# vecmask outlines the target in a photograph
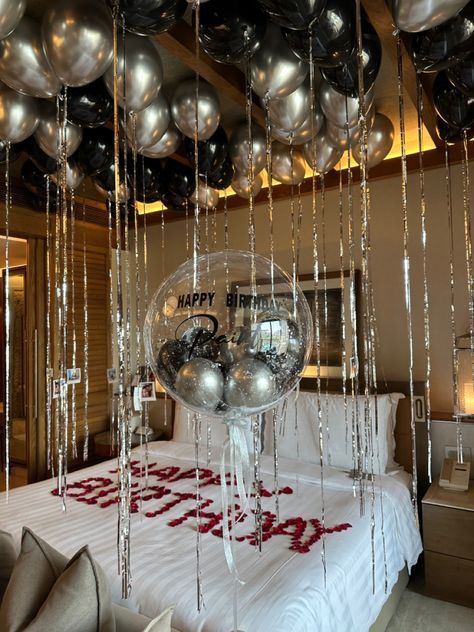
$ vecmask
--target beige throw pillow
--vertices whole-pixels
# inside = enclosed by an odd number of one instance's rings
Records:
[[[171,606],[160,614],[160,615],[151,621],[144,631],[145,632],[171,632],[171,621],[174,610],[174,606]]]
[[[0,605],[7,586],[17,558],[16,552],[12,536],[7,532],[0,530]]]

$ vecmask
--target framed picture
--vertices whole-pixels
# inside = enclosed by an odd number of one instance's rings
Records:
[[[140,401],[156,401],[155,383],[152,381],[145,382],[140,382],[138,386],[139,392]]]
[[[51,387],[52,395],[52,399],[58,399],[61,395],[62,389],[64,389],[66,385],[66,381],[63,379],[54,379],[56,380],[52,380]]]
[[[66,376],[68,385],[69,384],[77,384],[81,382],[81,369],[79,368],[69,368],[71,369],[67,369]]]
[[[118,380],[117,373],[117,369],[115,368],[108,368],[107,371],[107,381],[109,384],[113,384],[117,382]]]

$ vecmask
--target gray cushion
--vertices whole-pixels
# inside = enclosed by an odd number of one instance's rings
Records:
[[[0,604],[1,602],[7,586],[16,561],[17,556],[12,536],[7,532],[0,530]]]
[[[127,608],[114,604],[113,606],[116,624],[116,632],[173,632],[173,628],[171,628],[171,619],[174,611],[174,607],[169,608],[152,620],[147,617],[133,611]]]

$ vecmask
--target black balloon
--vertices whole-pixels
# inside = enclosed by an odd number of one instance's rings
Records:
[[[474,0],[473,0],[455,17],[432,29],[415,34],[411,40],[411,53],[417,70],[423,72],[433,72],[445,69],[455,64],[470,55],[474,48]]]
[[[473,140],[474,138],[474,126],[465,130],[460,129],[452,126],[447,123],[439,117],[437,117],[436,127],[437,133],[440,139],[447,142],[449,144],[455,144],[463,142],[464,135],[464,131],[466,132],[466,137],[468,141]]]
[[[158,354],[157,363],[159,370],[160,377],[165,379],[166,383],[164,386],[173,387],[180,368],[189,358],[189,353],[190,345],[180,340],[169,340],[161,346]]]
[[[81,127],[89,127],[91,128],[103,126],[111,117],[113,113],[113,101],[108,92],[102,79],[101,78],[84,86],[76,88],[68,88],[67,95],[67,117],[70,122]]]
[[[187,198],[176,194],[170,191],[166,191],[161,197],[161,200],[167,209],[177,211],[185,211],[188,207],[188,203]]]
[[[148,158],[143,159],[139,156],[137,162],[137,172],[136,193],[137,201],[142,202],[151,203],[160,200],[165,190],[165,185],[164,170],[159,160]],[[132,175],[129,168],[130,185],[132,183]]]
[[[326,4],[326,0],[258,0],[258,2],[267,14],[269,14],[273,21],[286,28],[300,30],[307,29],[311,22],[320,16]]]
[[[221,166],[217,171],[210,173],[207,177],[207,183],[209,187],[221,190],[223,190],[229,187],[232,181],[234,174],[234,168],[231,160],[228,155],[225,160]]]
[[[447,75],[452,84],[463,93],[469,96],[474,96],[474,55],[451,66],[447,71]]]
[[[470,97],[461,92],[454,87],[449,80],[445,72],[440,72],[435,79],[432,89],[434,103],[436,111],[441,118],[447,123],[455,128],[462,129],[466,129],[474,126],[474,97]]]
[[[45,198],[47,194],[47,187],[46,174],[37,167],[33,162],[34,161],[27,159],[21,167],[21,178],[26,189],[35,196],[39,198]],[[56,186],[51,180],[49,188],[51,197],[55,198],[57,190]]]
[[[91,175],[96,174],[108,168],[114,162],[114,136],[111,130],[102,127],[95,129],[84,129],[82,141],[74,154],[74,158],[79,166],[86,175]]]
[[[164,176],[166,181],[167,191],[183,198],[187,198],[191,196],[195,189],[195,175],[193,169],[174,160],[170,159],[166,163]]]
[[[106,169],[92,175],[91,178],[92,182],[98,185],[100,188],[109,193],[115,193],[115,166],[114,162],[111,162]],[[119,171],[120,173],[120,183],[124,183],[124,170],[121,162]]]
[[[314,63],[321,67],[331,67],[338,66],[347,61],[356,46],[356,29],[355,4],[346,0],[327,0],[326,6],[320,17],[311,27],[311,38],[312,56]],[[306,62],[310,62],[310,41],[308,30],[300,31],[284,29],[283,34],[289,46],[298,57]]]
[[[205,176],[218,170],[222,165],[227,155],[228,147],[228,140],[227,135],[223,128],[219,126],[214,134],[207,140],[198,142],[198,168],[200,176]],[[194,166],[195,152],[195,145],[193,139],[184,138],[184,149],[189,160]]]
[[[240,63],[254,54],[260,46],[265,30],[266,22],[264,16],[255,5],[254,0],[211,0],[201,5],[200,10],[199,37],[202,46],[209,56],[220,63]]]
[[[18,143],[16,144],[11,144],[10,147],[9,158],[10,162],[17,160],[22,150],[26,149],[23,143]],[[7,142],[0,139],[0,164],[4,164],[6,161],[6,154]]]
[[[57,172],[58,164],[56,160],[52,158],[44,152],[42,150],[37,143],[33,136],[31,136],[23,142],[23,149],[27,152],[29,157],[42,172],[50,174]]]
[[[161,33],[168,31],[173,28],[179,19],[183,16],[188,5],[186,0],[119,0],[119,14],[123,15],[125,19],[125,25],[127,30],[140,35],[149,35]],[[113,10],[114,4],[114,0],[108,0],[109,5]]]
[[[363,73],[364,85],[364,90],[366,94],[374,84],[380,68],[382,55],[381,42],[374,28],[368,21],[364,20],[362,24],[363,31],[362,36]],[[349,58],[342,66],[330,68],[323,68],[321,72],[326,81],[336,90],[341,93],[354,98],[358,96],[358,63],[357,46]]]

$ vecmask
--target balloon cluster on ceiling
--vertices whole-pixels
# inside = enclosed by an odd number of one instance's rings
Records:
[[[272,177],[289,185],[302,183],[307,163],[323,174],[332,169],[350,146],[354,160],[360,163],[360,147],[355,2],[344,0],[257,0],[202,0],[199,14],[199,40],[209,57],[224,64],[248,65],[252,89],[268,110],[272,140]],[[110,121],[113,113],[113,41],[111,9],[115,1],[62,0],[47,8],[41,24],[26,13],[26,0],[4,0],[0,26],[0,158],[4,158],[6,141],[12,143],[11,158],[25,151],[29,157],[22,167],[22,181],[37,201],[45,196],[45,173],[56,174],[61,133],[54,98],[64,99],[67,113],[66,144],[68,159],[67,186],[75,190],[85,177],[90,177],[99,191],[110,196],[115,188],[113,137]],[[266,131],[254,124],[250,138],[247,121],[235,126],[229,137],[221,125],[220,103],[214,88],[201,80],[197,100],[198,170],[201,182],[196,195],[194,137],[196,94],[194,80],[181,82],[168,102],[162,91],[163,67],[153,36],[172,29],[188,8],[187,0],[120,0],[119,8],[127,33],[118,37],[118,101],[128,114],[123,116],[122,141],[144,158],[138,160],[138,201],[162,201],[168,208],[185,209],[189,200],[209,209],[216,205],[220,191],[230,186],[242,198],[259,193],[267,156]],[[472,50],[474,34],[474,0],[446,2],[430,16],[431,3],[394,0],[394,19],[401,29],[412,32],[410,46],[415,65],[420,72],[440,71],[433,84],[433,98],[439,114],[439,135],[450,142],[460,140],[463,130],[472,130],[474,111],[474,72]],[[381,64],[380,39],[365,15],[362,24],[363,77],[368,131],[368,168],[384,160],[392,147],[394,131],[391,120],[374,109],[374,86]],[[311,58],[322,76],[314,101],[311,94],[308,74]],[[123,173],[120,195],[124,202],[130,196],[131,186]],[[249,153],[253,154],[253,184],[249,179]],[[170,157],[176,152],[187,157],[189,165]]]

